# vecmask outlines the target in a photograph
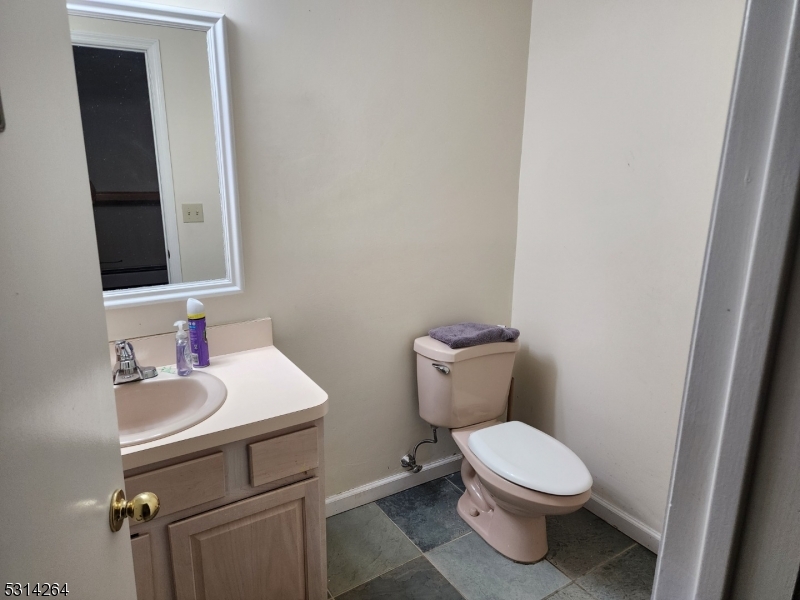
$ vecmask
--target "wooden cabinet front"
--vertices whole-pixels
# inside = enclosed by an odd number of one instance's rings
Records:
[[[302,473],[307,473],[319,466],[318,437],[318,431],[316,427],[306,429],[248,445],[248,452],[250,465],[250,483],[254,488],[283,478]]]
[[[137,600],[155,600],[153,567],[150,534],[145,534],[136,537],[131,540]]]
[[[157,518],[162,518],[168,515],[224,497],[226,493],[223,451],[214,454],[125,478],[126,495],[131,498],[139,493],[147,491],[154,493],[158,496],[161,505]]]
[[[325,569],[321,563],[319,550],[324,538],[319,479],[316,477],[241,501],[168,525],[176,598],[180,600],[313,600],[326,598]]]

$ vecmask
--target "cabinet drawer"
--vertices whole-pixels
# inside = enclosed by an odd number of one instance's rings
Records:
[[[129,499],[139,493],[147,491],[155,493],[160,500],[160,510],[157,518],[214,500],[221,498],[225,495],[225,482],[223,452],[218,453],[126,478],[125,483],[126,494]]]
[[[319,467],[318,443],[318,434],[316,426],[306,429],[248,445],[248,450],[250,465],[250,484],[255,487]]]

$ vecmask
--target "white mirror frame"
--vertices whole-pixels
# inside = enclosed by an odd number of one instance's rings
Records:
[[[224,19],[223,14],[122,0],[74,0],[67,3],[68,15],[113,20],[202,31],[206,32],[216,144],[226,270],[226,277],[222,279],[168,284],[103,292],[106,309],[182,300],[195,296],[205,297],[238,293],[244,290],[241,241],[238,207],[238,190],[236,176],[232,112]]]

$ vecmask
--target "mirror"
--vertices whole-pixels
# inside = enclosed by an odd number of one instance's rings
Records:
[[[223,15],[119,0],[82,0],[67,3],[90,184],[90,198],[92,205],[106,308],[240,292],[242,283],[233,139]]]

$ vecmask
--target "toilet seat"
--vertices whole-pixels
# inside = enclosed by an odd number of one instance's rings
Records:
[[[484,465],[502,478],[528,489],[548,494],[565,496],[581,494],[589,490],[593,483],[590,473],[579,457],[561,442],[538,430],[518,421],[511,421],[487,427],[471,433],[468,440],[468,447]]]

